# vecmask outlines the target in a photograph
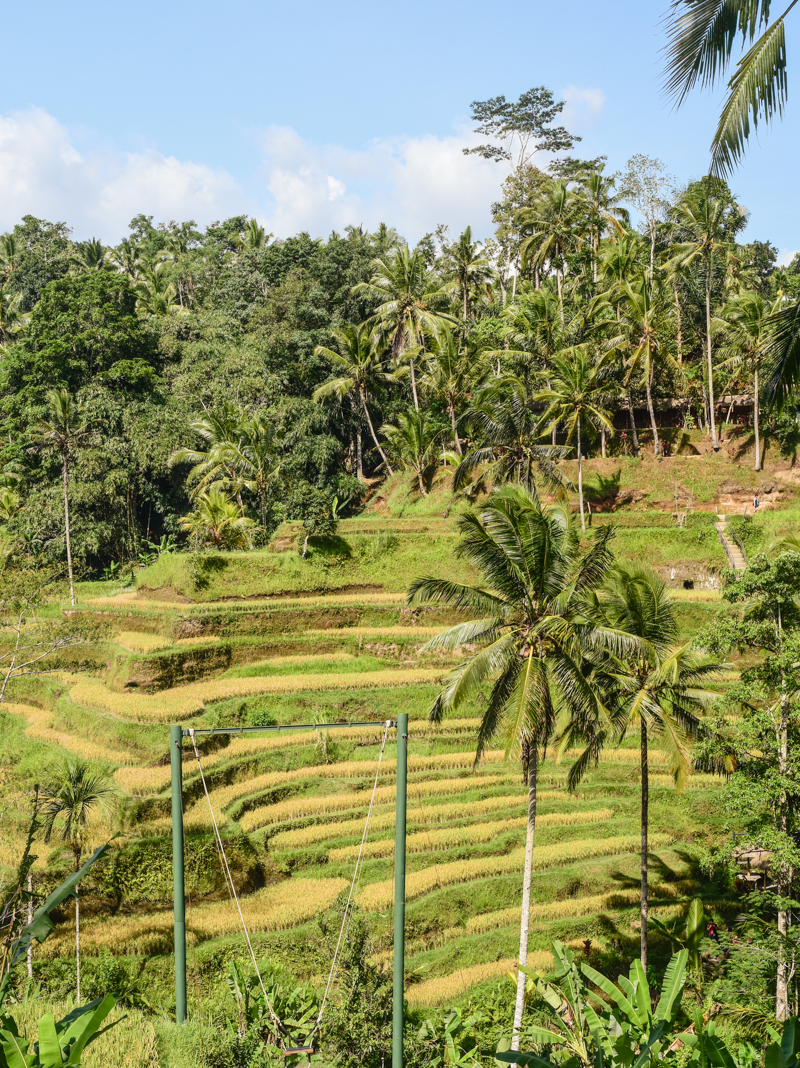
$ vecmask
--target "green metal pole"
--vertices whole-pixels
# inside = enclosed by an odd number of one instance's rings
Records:
[[[395,851],[395,881],[393,967],[393,1025],[392,1068],[403,1068],[404,979],[405,891],[407,787],[407,762],[408,714],[398,714],[397,726],[396,816]]]
[[[171,725],[170,730],[171,787],[173,860],[174,929],[174,953],[176,1008],[176,1022],[185,1023],[187,1012],[186,960],[184,857],[184,834],[182,808],[182,728],[178,725]]]

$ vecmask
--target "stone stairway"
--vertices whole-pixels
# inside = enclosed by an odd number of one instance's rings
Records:
[[[746,561],[740,549],[728,532],[726,517],[725,515],[719,515],[717,521],[714,525],[723,546],[726,552],[729,562],[735,571],[739,572],[744,570],[746,566]]]

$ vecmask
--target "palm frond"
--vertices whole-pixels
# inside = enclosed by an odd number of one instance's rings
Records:
[[[771,335],[766,351],[767,363],[767,376],[766,395],[769,403],[780,408],[794,399],[794,392],[800,384],[800,302],[787,304],[770,317]]]
[[[776,115],[782,116],[787,97],[786,54],[784,19],[780,18],[768,29],[739,62],[735,73],[729,83],[729,90],[712,143],[711,173],[722,176],[729,176],[742,156],[751,131],[751,122],[754,131],[762,119],[768,125]]]
[[[665,90],[680,105],[691,90],[697,85],[708,87],[714,84],[727,68],[737,36],[753,38],[760,27],[766,24],[769,12],[769,0],[674,0],[668,18],[666,56],[666,71]]]

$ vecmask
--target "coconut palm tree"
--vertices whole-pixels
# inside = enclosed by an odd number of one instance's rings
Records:
[[[669,758],[678,791],[684,791],[690,767],[689,740],[697,731],[699,713],[720,694],[708,688],[708,683],[721,678],[728,666],[707,661],[692,652],[691,643],[676,644],[679,631],[675,604],[662,581],[643,568],[616,566],[606,577],[603,589],[592,592],[597,606],[590,614],[595,624],[636,639],[625,654],[613,653],[598,657],[590,650],[585,663],[586,675],[603,698],[590,713],[601,712],[597,719],[582,720],[583,710],[565,715],[559,724],[561,749],[583,742],[587,747],[570,769],[568,784],[572,790],[606,745],[621,742],[630,731],[638,731],[640,747],[641,805],[640,955],[643,966],[647,966],[649,774],[649,745],[655,741]]]
[[[99,239],[93,238],[78,244],[75,248],[71,261],[78,270],[87,272],[112,269],[110,261],[110,249],[105,248]]]
[[[603,175],[604,163],[595,167],[574,194],[578,202],[588,214],[589,236],[591,248],[592,281],[596,284],[598,280],[598,264],[601,240],[605,232],[609,231],[620,238],[630,224],[629,213],[621,204],[624,196],[616,191],[614,177]]]
[[[447,257],[450,262],[456,290],[459,296],[463,319],[465,326],[469,319],[474,317],[473,305],[481,294],[485,295],[494,272],[484,246],[479,242],[473,241],[471,227],[467,226],[456,242],[451,245],[447,251]]]
[[[242,426],[246,418],[245,413],[229,404],[224,404],[218,412],[208,412],[201,418],[190,423],[190,429],[206,443],[206,448],[195,449],[186,447],[176,450],[169,458],[169,466],[187,463],[194,464],[187,477],[187,483],[198,483],[194,492],[200,492],[215,482],[233,490],[237,497],[241,514],[244,515],[244,506],[241,496],[242,483],[235,461],[242,442]]]
[[[181,518],[182,529],[203,544],[224,550],[248,548],[250,544],[249,531],[253,524],[252,520],[245,517],[237,506],[227,495],[218,483],[199,493],[195,499],[195,511]]]
[[[40,447],[55,450],[61,456],[66,549],[71,605],[75,606],[75,600],[68,489],[70,452],[75,449],[88,430],[88,426],[84,419],[83,408],[65,389],[51,390],[47,396],[49,411],[47,417],[38,421],[34,428],[34,437]]]
[[[95,811],[106,809],[114,791],[102,776],[92,772],[86,763],[79,759],[65,765],[50,783],[42,788],[42,816],[45,842],[49,844],[57,823],[61,823],[59,836],[68,846],[73,856],[74,871],[79,871],[89,820]],[[76,887],[75,894],[76,969],[77,1001],[81,1002],[80,934],[80,922],[79,899]]]
[[[692,184],[674,208],[675,223],[688,239],[674,244],[667,269],[685,268],[698,260],[702,262],[704,271],[707,377],[709,400],[709,416],[713,449],[718,449],[716,429],[713,375],[711,294],[714,263],[726,239],[725,226],[725,214],[726,206],[720,198],[715,196],[708,180]]]
[[[578,463],[578,491],[582,533],[586,531],[582,474],[583,442],[582,432],[588,426],[594,427],[598,432],[603,428],[613,435],[613,424],[606,406],[607,390],[602,380],[603,358],[593,362],[585,347],[581,346],[567,351],[553,359],[550,385],[534,396],[533,402],[545,404],[546,408],[540,419],[540,425],[563,424],[567,431],[567,442],[575,438]]]
[[[135,279],[139,271],[142,258],[141,246],[134,237],[123,238],[117,247],[111,250],[110,257],[112,261],[119,269],[123,273],[127,274],[131,279]]]
[[[24,330],[28,323],[30,316],[21,310],[22,294],[13,294],[7,291],[4,287],[0,287],[0,348],[4,347],[18,337]]]
[[[662,326],[666,311],[663,287],[650,285],[643,275],[636,284],[624,283],[620,289],[621,333],[615,344],[626,360],[627,368],[624,383],[626,388],[632,378],[639,377],[644,384],[653,435],[654,455],[659,456],[659,441],[652,395],[652,388],[656,370],[678,372],[677,363],[662,342]]]
[[[177,288],[169,276],[170,262],[166,259],[161,259],[149,265],[143,265],[137,274],[137,280],[134,287],[137,298],[137,310],[154,315],[163,316],[180,308],[180,304],[176,302]]]
[[[405,352],[424,345],[426,338],[437,336],[446,324],[455,326],[458,322],[453,316],[436,308],[437,304],[449,300],[450,286],[440,284],[427,269],[422,251],[419,247],[412,252],[404,245],[395,251],[390,259],[373,259],[371,266],[373,274],[369,281],[357,284],[352,291],[354,295],[364,295],[380,303],[369,321],[376,329],[378,339],[389,346],[393,363],[397,366]],[[414,358],[410,355],[409,362],[414,410],[419,411]]]
[[[2,275],[2,284],[6,283],[18,265],[19,255],[19,249],[13,233],[5,233],[0,236],[0,275]]]
[[[475,469],[486,466],[481,476],[494,485],[511,482],[521,482],[533,497],[537,497],[535,478],[537,474],[548,490],[558,497],[565,497],[572,484],[557,466],[557,461],[566,457],[572,451],[565,447],[537,443],[538,429],[541,418],[523,381],[513,376],[492,378],[478,391],[473,406],[465,413],[464,422],[478,442],[463,458],[454,475],[452,488],[455,493],[463,492]]]
[[[463,454],[458,428],[456,410],[468,395],[474,382],[475,372],[475,364],[461,346],[454,332],[446,329],[436,338],[430,341],[431,352],[427,367],[421,378],[422,385],[428,393],[441,398],[446,404],[451,423],[455,452],[460,458]]]
[[[241,248],[245,250],[252,251],[265,248],[268,244],[273,235],[266,232],[264,227],[259,224],[255,218],[249,220],[243,230],[236,238],[236,244]]]
[[[575,194],[570,191],[567,181],[557,180],[551,183],[529,208],[522,209],[515,218],[515,225],[526,235],[520,246],[521,265],[524,270],[530,264],[540,273],[548,263],[555,271],[559,306],[562,323],[564,318],[563,287],[564,257],[576,240],[575,224],[580,206]]]
[[[333,378],[316,389],[312,399],[318,403],[333,397],[341,400],[349,394],[365,417],[371,436],[389,475],[394,473],[377,437],[368,407],[370,397],[382,383],[396,381],[395,374],[386,372],[368,324],[358,326],[348,325],[331,330],[339,351],[318,345],[313,353],[328,360],[339,373],[339,377]],[[358,425],[356,432],[357,474],[360,481],[364,479],[361,429]]]
[[[710,87],[727,74],[734,48],[739,43],[751,46],[737,64],[735,72],[728,82],[728,91],[711,146],[711,173],[723,176],[731,173],[742,157],[752,129],[756,130],[760,121],[766,126],[777,116],[782,116],[787,97],[785,19],[797,0],[791,0],[779,17],[769,22],[769,4],[754,4],[749,0],[727,0],[723,3],[699,3],[695,0],[678,0],[671,6],[667,45],[666,88],[680,106],[694,86]]]
[[[263,528],[267,525],[266,505],[269,489],[279,480],[281,467],[276,438],[272,424],[258,415],[251,418],[245,417],[237,424],[237,438],[221,442],[216,450],[219,463],[226,469],[236,473],[237,485],[258,497]]]
[[[494,739],[501,739],[509,759],[523,759],[528,789],[528,817],[523,882],[519,966],[526,967],[532,863],[536,819],[538,754],[552,736],[558,716],[567,708],[575,718],[597,719],[595,692],[586,683],[580,664],[589,647],[619,652],[627,646],[611,630],[591,624],[582,610],[583,601],[602,581],[612,563],[609,526],[598,531],[589,549],[582,553],[567,511],[560,508],[543,508],[525,487],[511,484],[495,490],[478,512],[458,516],[459,542],[454,554],[478,571],[480,584],[468,585],[435,578],[419,578],[409,587],[409,602],[437,603],[473,612],[475,617],[443,632],[425,645],[426,650],[455,649],[469,643],[480,648],[449,674],[429,713],[434,722],[489,692],[478,733],[476,764]],[[518,1049],[526,978],[521,970],[518,975],[512,1048]]]
[[[390,450],[404,469],[412,471],[416,478],[421,495],[427,498],[428,494],[425,485],[425,476],[436,457],[441,431],[437,429],[425,412],[419,411],[407,411],[399,416],[398,425],[386,424],[381,428],[381,433],[386,437]]]
[[[762,467],[759,418],[760,412],[760,371],[770,344],[774,327],[774,315],[781,309],[781,297],[771,304],[758,293],[747,292],[731,299],[721,312],[720,321],[726,340],[725,351],[731,353],[721,366],[746,368],[753,375],[753,412],[755,443],[755,454],[754,469],[759,472]]]

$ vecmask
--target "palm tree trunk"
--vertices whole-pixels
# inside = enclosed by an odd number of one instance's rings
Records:
[[[76,886],[75,891],[75,921],[76,943],[76,974],[77,996],[77,1004],[80,1005],[81,1001],[81,979],[80,956],[80,916],[78,888]]]
[[[532,862],[535,834],[537,799],[538,753],[537,747],[534,743],[528,766],[528,816],[523,881],[522,904],[520,931],[519,964],[523,969],[527,964],[531,888]],[[517,989],[511,1047],[514,1051],[519,1051],[521,1025],[524,1007],[526,975],[519,970],[517,978]]]
[[[427,497],[428,494],[425,488],[422,475],[422,471],[418,468],[417,469],[418,484],[422,496]]]
[[[410,358],[409,362],[410,366],[410,373],[414,406],[416,412],[419,412],[419,404],[417,392],[416,383],[414,360]]]
[[[71,547],[71,540],[69,510],[68,497],[68,457],[65,451],[62,456],[62,473],[64,505],[66,549],[71,605],[75,606],[75,601],[73,567]]]
[[[556,268],[557,289],[561,324],[563,328],[565,322],[564,315],[562,284],[561,272],[560,268]]]
[[[641,722],[640,739],[641,788],[641,860],[640,935],[640,954],[642,966],[646,969],[647,965],[647,931],[648,909],[648,829],[649,807],[649,780],[647,727],[643,718]]]
[[[715,419],[713,383],[712,346],[711,337],[711,264],[710,253],[706,253],[706,291],[705,295],[706,317],[707,361],[710,423],[712,436],[712,445],[715,451],[718,448]]]
[[[451,421],[453,435],[455,448],[457,455],[461,456],[463,455],[459,439],[454,409],[452,401],[448,401],[448,405]]]
[[[606,429],[605,425],[601,425],[601,457],[606,459]]]
[[[753,408],[754,422],[755,444],[755,470],[760,471],[762,467],[760,444],[759,419],[759,369],[758,362],[756,361],[754,373],[754,393]]]
[[[646,377],[646,393],[648,406],[654,438],[654,455],[657,457],[659,453],[659,442],[651,392],[651,386],[652,370],[650,375]]]
[[[34,912],[33,906],[32,875],[30,870],[27,877],[28,900],[27,907],[27,920],[28,924],[32,923]],[[33,979],[32,954],[32,942],[28,944],[27,955],[27,973],[29,978]]]
[[[673,277],[673,290],[676,310],[677,330],[677,335],[676,339],[678,364],[682,364],[682,321],[680,304],[677,283]]]
[[[356,450],[357,472],[357,477],[359,481],[364,481],[363,468],[363,460],[362,437],[360,426],[356,430]]]
[[[634,448],[638,451],[639,447],[639,442],[635,420],[634,412],[630,390],[626,391],[626,398],[628,403],[628,407]]]
[[[784,786],[788,772],[788,739],[789,701],[785,673],[781,670],[781,715],[778,729],[779,767],[779,776],[782,784],[778,808],[778,829],[786,836],[788,828],[788,796]],[[786,958],[786,947],[783,941],[779,944],[776,984],[776,1016],[779,1021],[785,1021],[789,1015],[789,962]],[[788,898],[791,893],[790,869],[782,863],[778,875],[778,893],[781,898]],[[785,938],[788,933],[788,921],[789,915],[786,909],[780,909],[777,915],[777,927],[779,935]],[[778,618],[779,631],[782,637],[781,617],[779,613]]]
[[[367,420],[371,435],[389,475],[392,476],[394,472],[377,438],[371,418],[369,414],[365,396],[362,391],[361,397],[361,401],[365,416]]]
[[[580,415],[578,415],[577,422],[577,446],[578,468],[578,491],[582,533],[585,533],[586,528],[585,523],[582,475],[581,429],[581,424]]]

